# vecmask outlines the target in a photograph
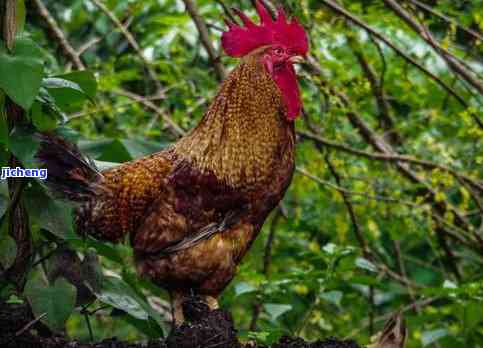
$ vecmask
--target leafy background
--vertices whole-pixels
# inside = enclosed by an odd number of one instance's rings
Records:
[[[300,135],[297,147],[297,172],[285,199],[271,217],[222,298],[222,306],[232,312],[242,337],[270,344],[284,333],[314,339],[330,336],[355,338],[364,345],[394,311],[404,310],[409,331],[408,347],[483,347],[483,303],[482,134],[482,61],[483,1],[400,1],[414,22],[425,27],[440,48],[434,49],[391,8],[390,1],[284,0],[279,2],[303,23],[310,35],[311,53],[307,63],[299,69],[305,112],[295,123]],[[33,157],[37,149],[36,130],[54,130],[75,142],[102,167],[130,160],[163,149],[196,124],[214,95],[224,74],[237,64],[237,60],[224,56],[218,45],[224,19],[232,5],[254,15],[250,1],[103,0],[18,1],[17,21],[18,33],[12,53],[2,40],[0,47],[1,164],[6,166],[12,153],[27,167],[35,166]],[[127,341],[159,336],[168,331],[169,310],[166,293],[134,274],[129,246],[111,245],[78,237],[72,229],[71,207],[51,197],[39,182],[27,182],[21,197],[28,212],[34,253],[27,269],[27,282],[23,290],[2,276],[0,296],[11,303],[29,301],[36,316],[56,332],[65,329],[68,336],[85,341],[116,336]],[[8,232],[12,196],[2,179],[0,261],[2,272],[13,265],[18,247]],[[28,125],[10,126],[7,121],[9,99],[24,109]],[[192,3],[209,33],[204,43],[185,4]],[[460,69],[450,68],[445,51],[450,53],[477,82],[464,77]],[[382,34],[401,51],[395,52],[366,28]],[[96,293],[94,298],[81,298],[83,285]],[[368,27],[350,20],[350,15],[361,19]],[[443,89],[429,74],[448,85]]]

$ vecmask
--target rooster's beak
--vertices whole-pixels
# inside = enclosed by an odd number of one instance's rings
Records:
[[[304,57],[300,56],[293,56],[289,58],[288,61],[293,64],[301,64],[305,62],[305,61]]]

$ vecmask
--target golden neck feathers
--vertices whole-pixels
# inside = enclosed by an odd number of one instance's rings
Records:
[[[268,180],[277,166],[276,162],[282,160],[284,147],[288,140],[293,147],[293,123],[287,120],[286,113],[286,108],[283,103],[281,94],[276,84],[266,70],[260,58],[262,51],[258,50],[243,59],[241,63],[222,84],[221,89],[199,124],[187,135],[178,141],[174,148],[175,154],[181,159],[188,161],[202,172],[214,174],[218,180],[234,188],[248,188],[253,187]]]

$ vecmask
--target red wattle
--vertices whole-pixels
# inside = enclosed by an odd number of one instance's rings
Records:
[[[275,69],[272,75],[280,90],[282,94],[285,104],[287,108],[287,113],[288,119],[293,120],[299,116],[301,112],[302,108],[302,103],[299,88],[295,71],[293,65],[288,62],[283,68],[279,69]]]

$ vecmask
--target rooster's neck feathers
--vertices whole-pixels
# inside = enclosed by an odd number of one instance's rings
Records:
[[[279,89],[260,61],[260,52],[256,52],[244,58],[240,65],[234,70],[223,84],[220,91],[197,127],[175,145],[174,152],[181,160],[189,162],[202,172],[213,174],[221,181],[234,188],[254,188],[258,184],[267,182],[277,166],[277,161],[282,161],[286,158],[284,152],[291,152],[293,145],[293,123],[286,121],[286,110]]]

